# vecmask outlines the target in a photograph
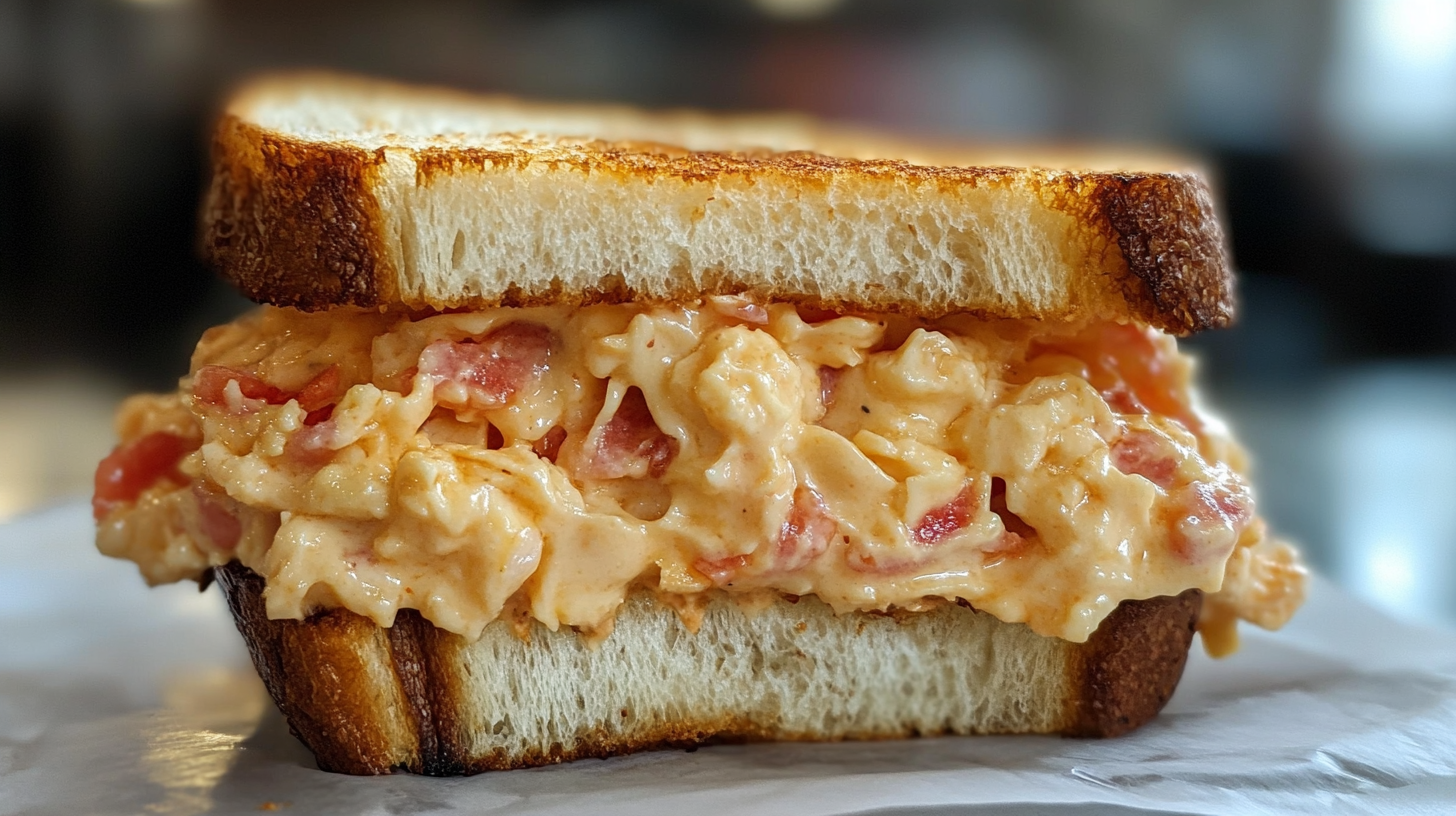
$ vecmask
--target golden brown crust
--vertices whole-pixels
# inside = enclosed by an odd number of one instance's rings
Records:
[[[299,738],[315,752],[321,769],[369,775],[401,770],[432,775],[468,774],[709,743],[823,739],[821,735],[786,733],[745,717],[703,717],[673,721],[644,721],[626,735],[596,729],[572,745],[550,744],[511,756],[502,751],[475,757],[462,713],[467,706],[458,653],[469,645],[460,637],[434,628],[412,610],[402,611],[393,628],[383,631],[359,616],[338,609],[300,621],[267,619],[262,606],[263,579],[235,562],[218,570],[216,575],[265,684]],[[1067,699],[1057,729],[1069,736],[1116,736],[1137,727],[1156,715],[1170,697],[1183,671],[1201,600],[1200,592],[1192,589],[1179,597],[1123,602],[1086,644],[1060,643],[1065,652]],[[887,739],[938,734],[944,731],[906,728],[851,735],[858,739]],[[363,670],[361,655],[382,654],[394,671],[385,677]]]
[[[1019,186],[1034,193],[1048,208],[1071,216],[1092,264],[1072,271],[1073,276],[1105,276],[1122,303],[1106,304],[1107,310],[1181,335],[1229,324],[1233,310],[1232,282],[1224,244],[1205,181],[1193,172],[1123,172],[913,164],[898,160],[841,158],[810,152],[704,152],[647,142],[567,141],[545,149],[538,143],[516,146],[507,138],[491,149],[459,145],[411,149],[418,186],[444,175],[521,168],[535,161],[596,178],[712,184],[738,179],[796,189],[819,189],[836,180],[895,183],[928,195],[962,188]],[[382,169],[384,153],[341,143],[307,141],[265,128],[233,112],[222,117],[214,144],[214,179],[203,214],[203,253],[219,272],[254,300],[316,311],[339,305],[371,307],[400,303],[398,280],[384,236],[385,223],[370,183]],[[705,270],[696,273],[707,285],[688,285],[693,294],[748,294],[869,311],[909,312],[933,318],[946,311],[969,311],[992,317],[1062,319],[1075,314],[1053,314],[1015,302],[930,304],[873,285],[851,297],[816,291],[812,284],[756,286],[754,270]],[[597,286],[477,292],[407,306],[478,308],[569,302],[616,302],[643,297],[609,270],[602,270]]]
[[[203,210],[203,255],[249,296],[282,305],[315,310],[333,305],[373,305],[391,300],[391,271],[379,250],[380,211],[367,182],[381,158],[361,149],[335,144],[324,150],[255,128],[230,115],[220,121],[213,143],[213,177]]]
[[[1117,174],[1101,179],[1095,199],[1109,234],[1115,236],[1129,274],[1120,281],[1125,296],[1140,315],[1158,315],[1157,326],[1179,334],[1230,324],[1234,308],[1231,282],[1224,241],[1207,187],[1186,177],[1169,174],[1138,177]]]
[[[1202,592],[1190,589],[1180,595],[1120,604],[1076,654],[1070,668],[1072,690],[1068,722],[1062,732],[1068,736],[1113,737],[1131,731],[1154,717],[1170,699],[1183,673],[1202,602]]]
[[[388,633],[361,617],[341,609],[313,616],[307,623],[268,620],[262,599],[263,579],[235,562],[214,571],[218,585],[222,589],[262,680],[287,720],[291,731],[314,752],[321,768],[356,774],[379,774],[417,763],[420,752],[417,734],[428,720],[416,720],[403,729],[389,708],[390,696],[399,696],[396,689],[383,688],[385,699],[380,699],[381,685],[367,666],[368,656],[380,654]]]

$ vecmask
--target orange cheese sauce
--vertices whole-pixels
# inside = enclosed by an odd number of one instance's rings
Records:
[[[686,306],[606,305],[419,315],[341,310],[312,315],[267,306],[206,334],[177,393],[126,402],[118,420],[124,444],[161,431],[191,440],[178,468],[191,484],[162,481],[102,518],[98,542],[103,552],[137,561],[150,582],[177,580],[236,558],[265,578],[268,615],[299,619],[320,608],[345,607],[387,627],[401,608],[414,608],[439,627],[473,638],[511,603],[546,624],[605,634],[629,589],[645,585],[684,602],[704,592],[814,594],[838,611],[913,609],[953,598],[1047,636],[1083,642],[1121,601],[1201,589],[1211,594],[1204,641],[1215,653],[1232,649],[1234,620],[1280,626],[1302,600],[1305,573],[1291,547],[1268,537],[1255,509],[1240,450],[1193,399],[1190,364],[1169,336],[1142,327],[822,314],[725,298]]]

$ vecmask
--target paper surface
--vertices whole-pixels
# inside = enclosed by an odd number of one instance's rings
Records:
[[[1126,737],[1098,742],[1045,737],[944,738],[870,743],[721,746],[447,780],[403,775],[362,779],[320,772],[265,696],[217,592],[198,593],[192,584],[147,590],[133,566],[95,553],[88,507],[74,503],[0,526],[0,814],[196,814],[200,813],[397,814],[475,813],[668,814],[1012,813],[1428,813],[1456,809],[1456,634],[1398,625],[1320,580],[1308,605],[1285,632],[1270,635],[1245,627],[1244,649],[1230,659],[1213,662],[1196,650],[1176,696],[1156,721]]]

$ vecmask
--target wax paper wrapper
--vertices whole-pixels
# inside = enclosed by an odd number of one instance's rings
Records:
[[[1456,813],[1456,634],[1398,624],[1319,580],[1306,607],[1285,631],[1271,635],[1247,628],[1243,650],[1225,661],[1208,660],[1197,646],[1179,690],[1161,717],[1129,736],[1098,741],[1040,737],[943,738],[867,743],[724,746],[573,763],[561,766],[448,779],[398,775],[363,779],[320,772],[264,694],[217,592],[199,593],[192,583],[147,590],[132,565],[96,554],[88,508],[72,503],[0,526],[0,814],[168,814],[290,812],[301,814],[701,814],[980,813]]]

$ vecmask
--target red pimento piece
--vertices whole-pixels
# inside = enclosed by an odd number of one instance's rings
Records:
[[[1135,415],[1147,415],[1149,411],[1132,391],[1124,383],[1119,383],[1102,391],[1101,395],[1111,408],[1120,414]]]
[[[293,394],[282,390],[251,374],[224,366],[211,365],[200,368],[194,375],[192,391],[194,398],[205,405],[216,407],[229,407],[227,387],[230,382],[236,382],[242,397],[247,400],[255,400],[274,405],[281,405],[293,398]]]
[[[741,555],[712,560],[704,559],[698,559],[693,564],[693,568],[707,577],[717,586],[721,586],[730,582],[736,574],[748,564],[751,556]]]
[[[967,486],[948,502],[927,512],[910,531],[911,542],[925,548],[937,546],[967,526],[975,510],[976,499],[971,486]],[[923,556],[903,558],[881,558],[872,553],[849,549],[845,554],[846,564],[853,570],[866,573],[893,574],[913,568]]]
[[[926,513],[911,531],[911,537],[916,543],[926,546],[935,546],[968,525],[972,514],[972,495],[971,488],[967,486],[949,502]]]
[[[1123,434],[1111,447],[1112,464],[1124,474],[1141,476],[1165,490],[1172,486],[1177,468],[1177,460],[1166,450],[1170,443],[1150,431],[1139,429],[1132,429]]]
[[[242,529],[240,520],[233,514],[227,505],[225,499],[221,499],[201,484],[195,483],[192,491],[197,503],[202,531],[220,552],[229,552],[235,549],[240,541]]]
[[[295,399],[306,413],[305,425],[315,425],[331,417],[334,404],[344,390],[338,366],[331,364],[296,392],[289,392],[272,385],[251,374],[223,366],[203,366],[193,377],[193,397],[206,406],[229,408],[247,412],[259,406],[248,402],[280,405]],[[230,407],[226,389],[230,382],[236,382],[245,404]]]
[[[1155,331],[1149,328],[1111,323],[1104,326],[1099,338],[1102,353],[1099,361],[1125,388],[1111,387],[1112,399],[1127,402],[1130,395],[1133,403],[1143,409],[1137,413],[1151,412],[1177,420],[1195,434],[1200,432],[1202,425],[1185,400],[1174,379],[1171,364],[1161,344],[1155,342]],[[1119,390],[1131,391],[1129,395],[1117,394]]]
[[[330,404],[309,412],[305,415],[304,422],[305,426],[314,426],[330,419],[334,410],[334,405]]]
[[[634,386],[628,389],[612,418],[602,427],[595,446],[584,469],[584,476],[601,479],[661,477],[678,453],[679,441],[662,432],[655,422],[640,389]]]
[[[94,479],[93,515],[99,521],[119,507],[135,502],[142,492],[164,478],[168,478],[180,484],[186,483],[186,477],[177,471],[179,460],[197,447],[178,435],[163,431],[158,431],[118,446],[98,464]]]
[[[558,425],[553,427],[532,445],[532,450],[539,456],[554,464],[557,460],[561,447],[567,436],[567,431],[562,426]]]
[[[826,366],[819,366],[818,371],[820,390],[821,402],[826,412],[834,406],[837,396],[837,388],[844,372],[842,368],[833,368]]]
[[[1231,490],[1220,484],[1195,481],[1179,492],[1180,503],[1170,534],[1170,547],[1175,554],[1191,564],[1205,563],[1210,560],[1227,558],[1242,531],[1253,518],[1253,503],[1246,493]]]
[[[505,406],[533,377],[539,377],[546,369],[552,338],[549,329],[538,324],[517,322],[495,329],[477,341],[454,342],[442,340],[429,344],[420,355],[418,369],[437,380],[436,393],[448,407],[491,409]],[[465,387],[466,398],[463,403],[452,398],[447,402],[441,389],[450,383]]]
[[[781,527],[775,551],[775,569],[787,572],[802,568],[827,550],[830,541],[838,530],[838,523],[829,512],[820,495],[809,486],[801,484],[796,488],[790,512]]]
[[[204,366],[193,376],[193,398],[207,406],[230,408],[226,390],[229,382],[236,382],[244,400],[279,405],[295,399],[305,412],[304,427],[291,437],[285,447],[285,457],[294,464],[306,468],[315,469],[330,461],[334,452],[330,445],[336,433],[336,427],[332,420],[335,405],[344,388],[339,367],[331,364],[314,377],[297,392],[284,391],[248,373],[221,366]],[[238,407],[245,412],[254,408],[246,404]]]
[[[1157,332],[1150,328],[1106,322],[1076,338],[1042,347],[1042,350],[1068,354],[1087,363],[1090,382],[1114,410],[1124,414],[1158,414],[1178,421],[1196,435],[1202,431],[1202,423],[1190,406],[1173,370],[1174,363],[1162,343],[1156,342]]]
[[[334,404],[341,395],[341,379],[338,365],[330,365],[301,388],[296,397],[301,408],[310,415]]]
[[[792,504],[771,551],[766,556],[772,572],[785,573],[801,569],[827,550],[830,542],[838,530],[838,523],[829,513],[820,495],[810,487],[801,484],[796,488]],[[717,559],[700,559],[692,566],[721,586],[732,581],[737,574],[753,562],[754,553]]]
[[[330,462],[335,452],[333,446],[337,433],[337,426],[331,417],[298,430],[290,437],[284,447],[284,456],[286,460],[306,470],[315,470]]]

